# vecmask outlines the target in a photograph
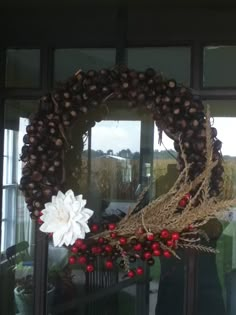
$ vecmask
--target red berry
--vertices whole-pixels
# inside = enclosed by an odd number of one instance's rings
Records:
[[[113,239],[117,237],[117,233],[113,232],[110,233],[111,238],[113,238]]]
[[[104,238],[103,237],[99,237],[97,241],[99,244],[103,244],[104,242]]]
[[[153,255],[156,256],[161,256],[161,251],[159,249],[156,249],[153,251]]]
[[[164,257],[169,258],[171,257],[171,253],[167,250],[166,249],[163,253]]]
[[[151,252],[148,252],[148,251],[144,253],[144,259],[147,260],[151,258],[152,256]]]
[[[154,242],[152,245],[152,249],[155,250],[159,249],[160,248],[160,244],[158,242]]]
[[[110,252],[112,252],[113,249],[111,245],[110,246],[109,244],[105,246],[105,251]]]
[[[99,246],[94,246],[91,248],[91,252],[94,254],[99,254],[103,251],[102,250]]]
[[[79,264],[86,264],[87,260],[88,259],[84,256],[80,256],[77,261],[78,261]]]
[[[105,267],[108,269],[112,269],[113,267],[113,262],[111,260],[107,260],[105,263]]]
[[[142,244],[140,243],[136,243],[138,244],[134,245],[134,250],[137,251],[141,251],[142,249]]]
[[[91,229],[92,232],[95,233],[99,231],[99,227],[98,224],[92,224]]]
[[[75,246],[79,248],[80,248],[83,243],[83,240],[79,239],[78,238],[75,242]]]
[[[179,201],[179,206],[183,208],[186,206],[187,202],[188,201],[184,198]]]
[[[78,248],[75,246],[74,245],[71,249],[71,253],[72,252],[76,254],[78,252]]]
[[[119,242],[121,245],[125,245],[127,243],[127,239],[124,237],[120,237]]]
[[[37,220],[38,224],[40,224],[40,225],[44,223],[44,221],[41,221],[43,220],[39,217]]]
[[[97,252],[97,248],[98,247],[95,246],[91,247],[91,252],[94,254],[98,253]]]
[[[75,264],[76,262],[76,258],[74,256],[70,256],[72,257],[69,257],[69,264]]]
[[[89,266],[88,264],[86,268],[87,272],[93,272],[94,270],[94,266],[91,264],[89,264]]]
[[[177,232],[173,232],[171,238],[172,236],[172,240],[176,240],[174,241],[179,240],[180,236],[181,235]]]
[[[87,249],[87,245],[83,243],[80,247],[81,250],[84,251]]]
[[[145,270],[141,267],[137,267],[136,271],[137,275],[143,275],[144,271]]]
[[[114,223],[110,223],[109,225],[108,223],[108,228],[110,231],[115,230],[116,226],[116,224]]]
[[[153,241],[154,239],[154,234],[152,233],[148,233],[146,238],[148,239],[146,240]]]
[[[129,270],[127,275],[128,275],[129,278],[133,278],[135,276],[135,272],[133,270]]]
[[[172,247],[174,244],[173,240],[167,240],[167,243],[166,241],[167,246]]]
[[[165,239],[169,238],[170,234],[168,230],[164,229],[161,231],[160,237]]]

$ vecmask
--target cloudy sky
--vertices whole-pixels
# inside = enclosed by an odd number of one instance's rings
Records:
[[[115,154],[121,150],[129,148],[133,152],[140,151],[140,121],[103,121],[97,124],[92,130],[92,149],[97,150],[102,150],[105,152],[111,148]],[[231,118],[228,117],[224,118],[214,118],[214,125],[218,131],[218,137],[223,143],[223,154],[226,155],[236,156],[236,118]],[[163,140],[164,144],[167,149],[173,149],[173,142],[168,137],[164,135]],[[158,138],[157,129],[155,126],[154,145],[154,149],[163,150],[165,148],[158,145]]]

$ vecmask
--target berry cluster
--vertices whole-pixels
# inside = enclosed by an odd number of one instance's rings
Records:
[[[127,277],[133,277],[136,275],[142,275],[144,271],[142,267],[138,266],[133,269],[131,265],[137,265],[138,260],[145,261],[150,266],[154,265],[156,257],[162,256],[169,259],[172,255],[172,248],[175,249],[180,238],[180,234],[177,232],[171,232],[164,228],[160,233],[156,235],[152,233],[146,233],[142,227],[137,230],[136,236],[129,238],[123,236],[119,236],[116,229],[116,224],[110,223],[106,227],[109,232],[108,237],[104,237],[100,236],[96,238],[96,233],[100,232],[101,230],[100,226],[96,224],[92,224],[90,228],[92,233],[95,233],[94,237],[84,240],[78,239],[71,248],[71,255],[69,258],[69,264],[79,264],[84,266],[86,271],[90,272],[94,271],[97,259],[97,257],[103,257],[104,268],[107,270],[111,270],[117,267],[128,269]]]

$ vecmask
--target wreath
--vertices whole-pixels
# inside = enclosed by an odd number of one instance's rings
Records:
[[[133,269],[129,266],[137,259],[142,259],[152,266],[155,256],[178,257],[178,248],[191,248],[208,252],[216,252],[213,248],[201,243],[208,237],[201,227],[210,219],[219,215],[223,210],[234,204],[236,200],[225,200],[221,198],[224,171],[222,163],[221,142],[217,137],[217,131],[210,123],[210,113],[206,112],[200,98],[192,93],[191,89],[178,84],[172,79],[168,80],[151,68],[142,73],[123,66],[97,71],[91,70],[86,73],[80,70],[64,83],[60,85],[52,92],[41,98],[38,112],[31,117],[24,136],[21,159],[24,163],[20,185],[32,218],[37,219],[41,231],[52,234],[54,245],[58,246],[67,245],[71,253],[69,264],[83,264],[88,272],[94,271],[96,256],[103,256],[105,267],[112,270],[116,261],[127,270],[129,278],[144,272],[142,266]],[[81,195],[76,196],[71,188],[78,189],[82,163],[81,155],[88,130],[104,118],[109,110],[111,100],[126,100],[128,108],[146,109],[153,118],[161,136],[164,131],[174,142],[174,146],[177,153],[177,166],[180,173],[176,182],[169,192],[145,205],[143,201],[149,187],[145,188],[134,207],[130,209],[125,217],[115,222],[110,221],[99,225],[92,222],[93,211],[85,207],[86,202]],[[80,127],[76,135],[76,144],[72,144],[73,128],[77,123]],[[85,233],[90,233],[86,238]]]

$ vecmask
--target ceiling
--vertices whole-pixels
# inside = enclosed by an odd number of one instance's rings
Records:
[[[14,0],[0,0],[0,7],[9,8],[18,8],[43,7],[48,8],[48,7],[56,9],[63,7],[73,7],[88,6],[92,7],[103,6],[118,6],[122,5],[131,6],[135,8],[140,6],[145,7],[151,6],[160,7],[197,7],[220,8],[226,8],[236,7],[236,2],[233,0],[62,0],[58,1],[54,0],[20,0],[22,1]]]

